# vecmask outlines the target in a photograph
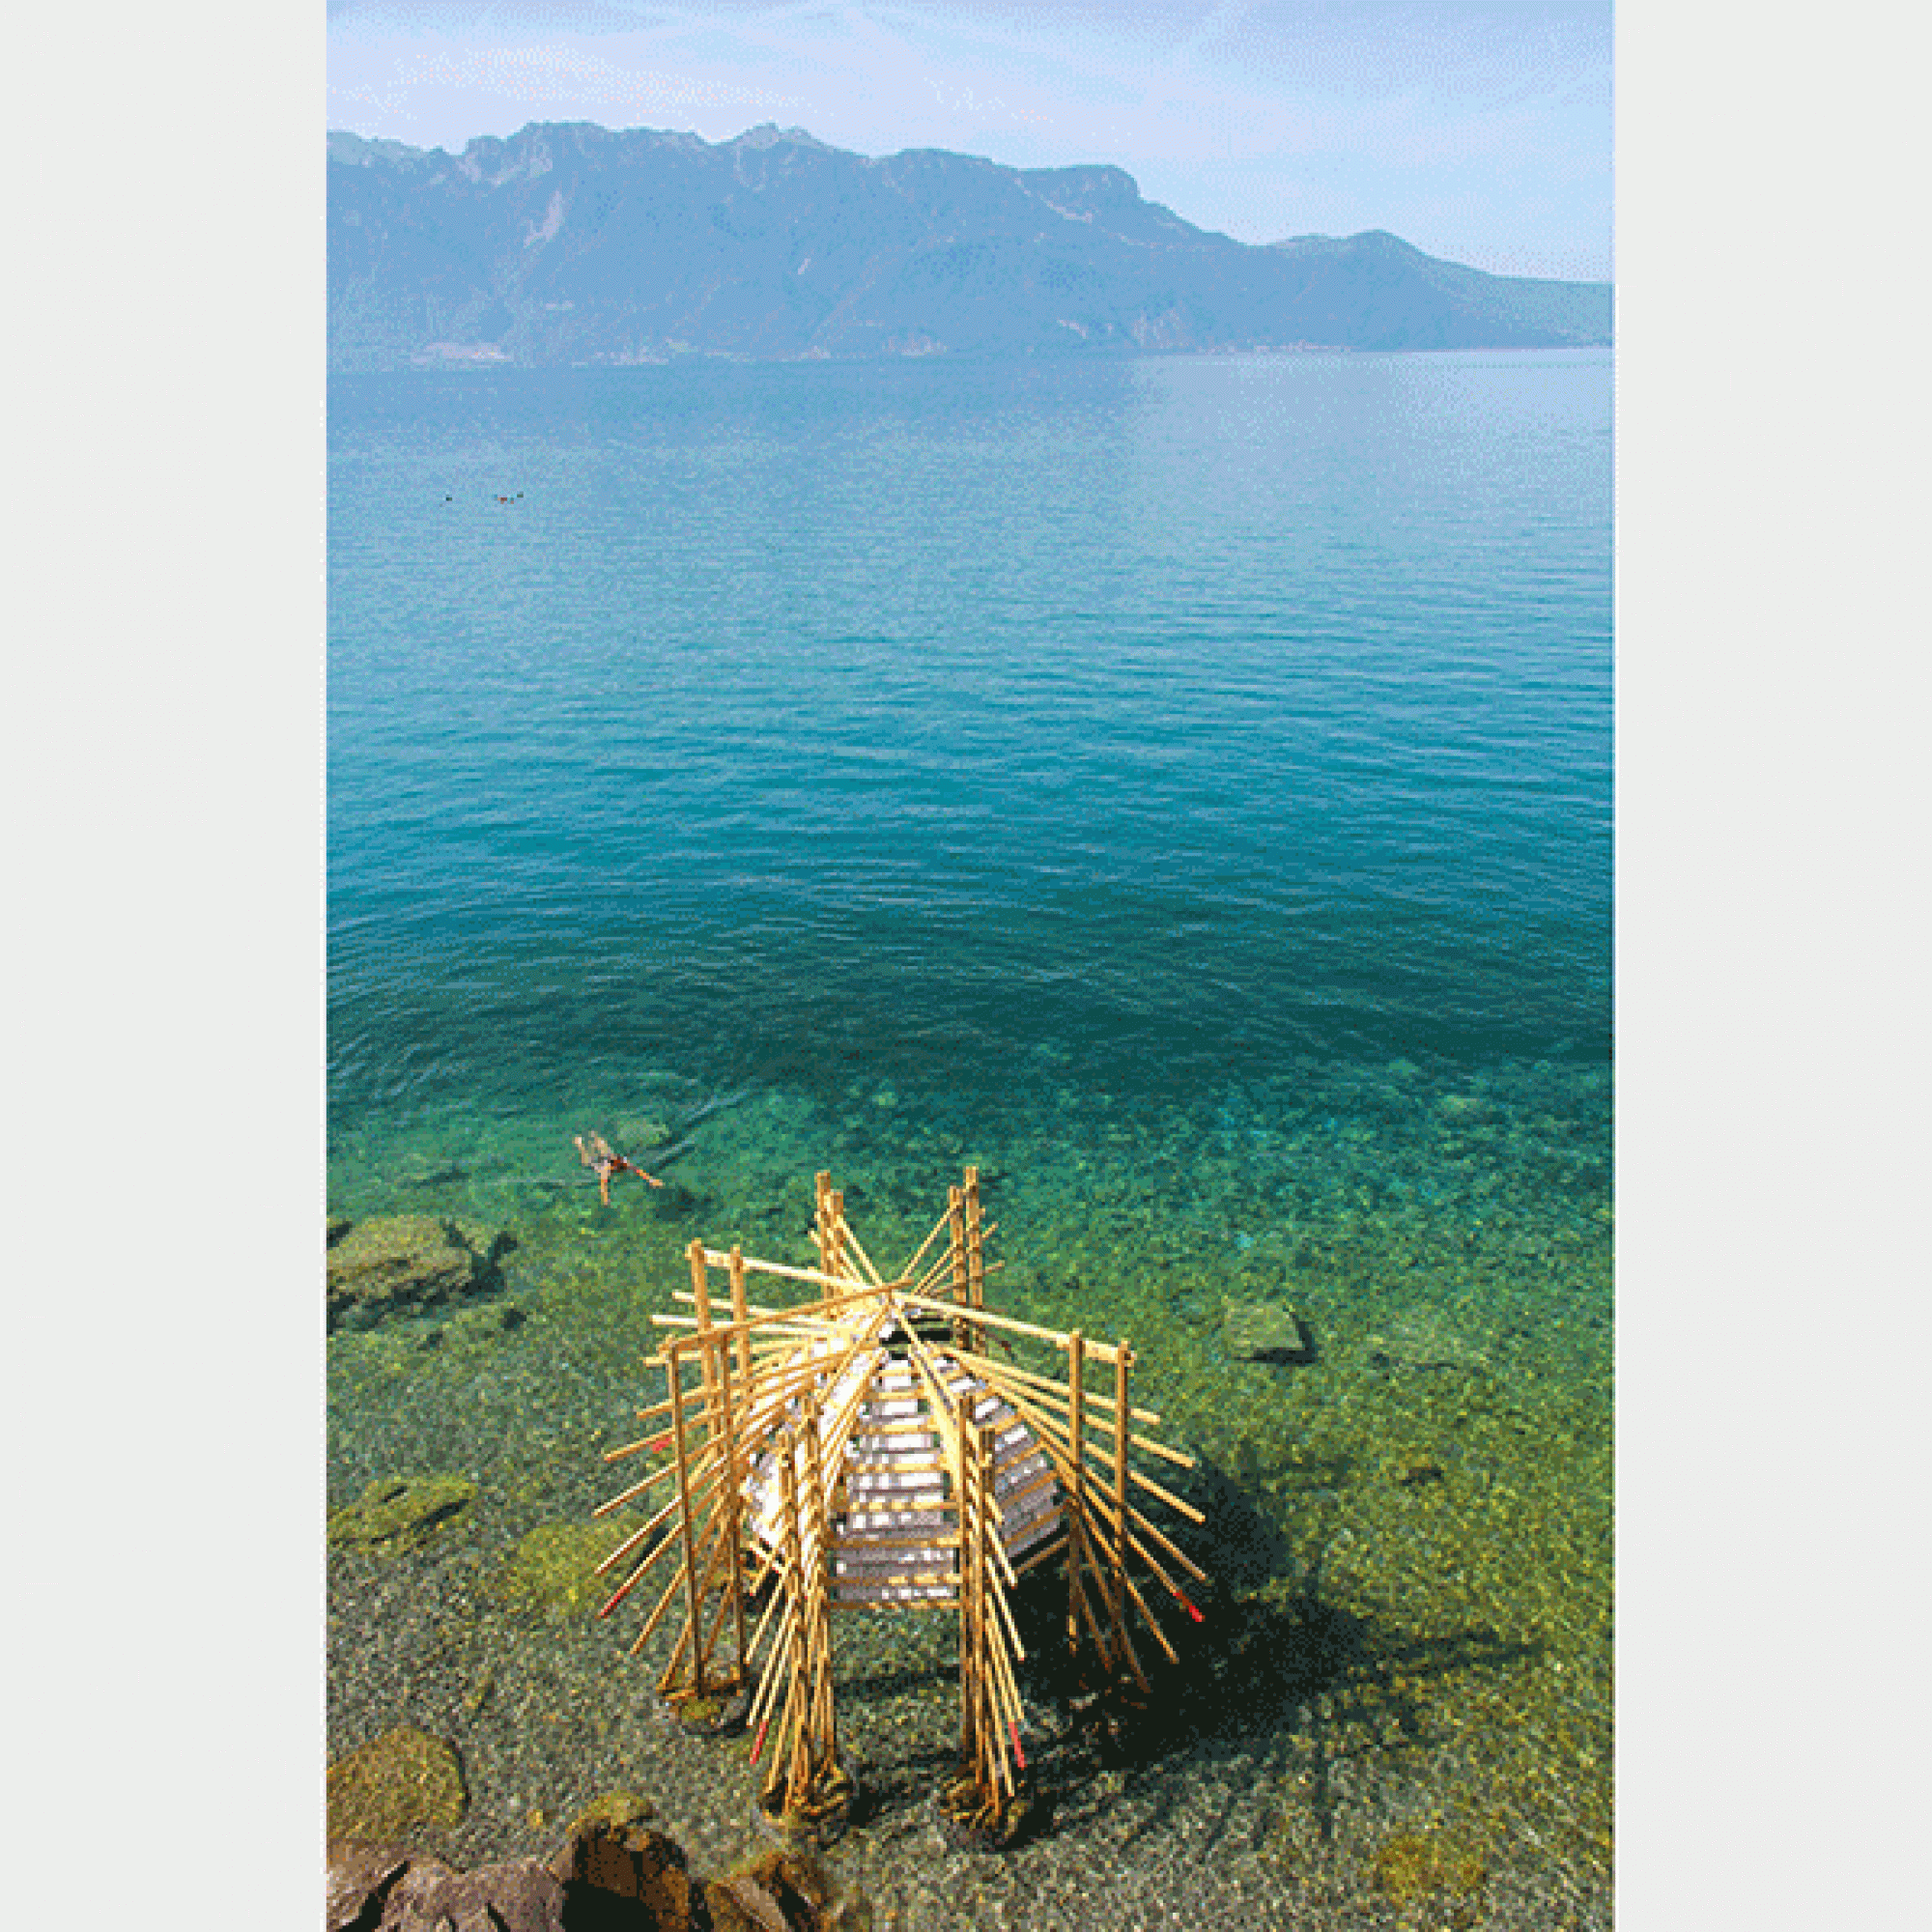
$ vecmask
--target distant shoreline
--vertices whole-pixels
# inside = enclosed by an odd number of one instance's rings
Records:
[[[459,156],[337,132],[328,136],[328,364],[335,369],[448,365],[615,366],[704,356],[761,362],[1004,356],[1028,358],[1606,346],[1613,342],[1613,285],[1495,275],[1431,256],[1382,230],[1250,244],[1197,228],[1142,195],[1130,175],[1108,165],[1024,170],[936,149],[872,158],[822,145],[801,129],[757,128],[724,144],[655,130],[533,124],[508,139],[477,138]]]

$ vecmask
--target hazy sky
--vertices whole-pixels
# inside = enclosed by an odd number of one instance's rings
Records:
[[[1252,242],[1385,227],[1431,253],[1498,272],[1607,280],[1611,272],[1611,10],[1606,0],[1451,0],[1426,6],[1371,0],[907,0],[781,5],[737,0],[659,6],[644,0],[328,0],[328,126],[454,151],[477,134],[509,134],[534,119],[688,130],[717,142],[767,121],[872,156],[917,147],[946,148],[1022,167],[1107,161],[1128,169],[1145,194],[1198,225]]]

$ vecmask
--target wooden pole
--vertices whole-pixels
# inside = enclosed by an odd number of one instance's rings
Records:
[[[593,1574],[602,1575],[612,1569],[682,1507],[682,1497],[673,1495],[640,1527],[609,1553],[597,1566]],[[653,1548],[639,1567],[639,1573],[651,1566],[664,1549],[674,1546],[668,1540]]]
[[[993,1523],[993,1432],[990,1426],[974,1422],[972,1429],[979,1538],[977,1626],[981,1730],[985,1742],[991,1795],[996,1803],[1002,1783],[1009,1795],[1015,1790],[999,1706],[998,1653],[1003,1635],[989,1612],[989,1601],[998,1587],[990,1559],[996,1534]]]
[[[1110,1593],[1111,1613],[1121,1641],[1135,1676],[1145,1690],[1149,1687],[1131,1639],[1126,1621],[1128,1476],[1127,1455],[1128,1378],[1133,1352],[1124,1338],[1118,1344],[1116,1354],[1113,1477],[1116,1533]]]
[[[897,1272],[896,1281],[902,1284],[911,1282],[914,1278],[914,1271],[933,1243],[949,1225],[950,1212],[942,1212],[935,1224],[923,1242]]]
[[[802,1718],[804,1713],[795,1709],[803,1693],[805,1674],[803,1629],[805,1617],[804,1570],[800,1533],[795,1435],[788,1430],[780,1448],[783,1528],[788,1581],[793,1593],[792,1614],[788,1620],[787,1672],[790,1682],[779,1739],[775,1744],[773,1767],[775,1775],[781,1762],[784,1763],[782,1810],[791,1810],[799,1794],[795,1717]]]
[[[696,1561],[696,1548],[689,1482],[689,1461],[686,1443],[684,1406],[682,1401],[676,1401],[671,1411],[673,1451],[680,1503],[679,1521],[687,1593],[688,1619],[695,1629],[699,1609],[699,1583]],[[682,1364],[677,1343],[668,1343],[665,1350],[674,1396],[682,1390]],[[696,1665],[694,1689],[701,1694],[703,1686],[701,1662]]]
[[[1068,1337],[1065,1333],[985,1311],[981,1318],[985,1324],[999,1330],[1031,1337],[1063,1349],[1067,1346]],[[940,1316],[954,1313],[954,1305],[913,1293],[904,1292],[895,1296],[900,1306],[915,1311],[926,1311]],[[1112,1345],[1089,1339],[1086,1348],[1087,1356],[1094,1361],[1110,1364],[1115,1356]]]
[[[1010,1363],[989,1358],[981,1370],[988,1380],[997,1383],[1013,1382],[1036,1398],[1045,1397],[1064,1409],[1066,1399],[1061,1382],[1020,1369]],[[1196,1467],[1195,1459],[1155,1440],[1133,1434],[1131,1442],[1186,1468]],[[1084,1406],[1099,1416],[1113,1417],[1112,1398],[1088,1392]],[[1155,1427],[1162,1422],[1158,1413],[1135,1406],[1130,1412],[1132,1419]]]
[[[850,1250],[858,1262],[865,1277],[874,1286],[883,1287],[887,1285],[880,1271],[865,1248],[843,1213],[843,1192],[838,1196],[841,1243]]]
[[[814,1400],[807,1409],[807,1476],[812,1547],[808,1557],[812,1628],[810,1664],[813,1674],[813,1740],[811,1777],[813,1784],[836,1761],[836,1711],[832,1671],[828,1590],[830,1562],[828,1499],[822,1452],[822,1406]]]
[[[1076,1654],[1079,1646],[1079,1625],[1077,1607],[1080,1591],[1079,1574],[1085,1539],[1083,1496],[1084,1475],[1081,1448],[1084,1432],[1084,1391],[1085,1337],[1077,1328],[1066,1339],[1068,1366],[1067,1398],[1069,1437],[1071,1442],[1070,1470],[1065,1479],[1065,1512],[1069,1529],[1067,1559],[1068,1603],[1066,1619],[1068,1655]]]
[[[666,1478],[675,1474],[675,1463],[667,1463],[622,1492],[594,1507],[591,1513],[593,1518],[600,1518],[612,1513],[638,1498]],[[664,1436],[637,1446],[658,1449],[666,1445]],[[709,1460],[701,1450],[694,1455],[694,1463],[701,1464]]]
[[[842,1190],[834,1190],[827,1196],[830,1210],[829,1235],[833,1245],[834,1263],[828,1271],[857,1280],[858,1276],[848,1262],[845,1249],[845,1230]]]
[[[983,1310],[985,1271],[982,1218],[978,1168],[969,1166],[964,1171],[964,1230],[967,1270],[967,1300],[975,1310]],[[973,1345],[976,1353],[985,1353],[985,1338],[982,1324],[974,1324]]]
[[[732,1386],[732,1350],[711,1326],[707,1269],[701,1241],[691,1243],[694,1291],[705,1350],[706,1388],[715,1391],[717,1435],[724,1464],[725,1533],[727,1552],[726,1588],[730,1604],[734,1634],[733,1686],[743,1682],[745,1671],[745,1614],[742,1540],[742,1487],[739,1472],[740,1446],[737,1437]],[[742,1328],[735,1339],[740,1349],[746,1344]],[[699,1655],[709,1658],[709,1641]]]
[[[963,1190],[955,1184],[950,1188],[948,1216],[951,1296],[955,1308],[967,1307],[969,1299],[969,1279],[966,1250]],[[962,1351],[970,1350],[970,1331],[963,1321],[955,1320],[952,1324],[952,1337],[955,1349]]]
[[[750,1335],[745,1325],[750,1319],[745,1283],[745,1261],[741,1247],[735,1244],[728,1252],[727,1267],[740,1379],[749,1382],[752,1373]]]
[[[707,1267],[702,1241],[695,1240],[689,1244],[688,1254],[696,1314],[699,1367],[703,1396],[704,1445],[729,1454],[730,1435],[724,1414],[719,1366],[711,1323]],[[702,1696],[706,1688],[709,1649],[705,1641],[700,1604],[693,1609],[692,1647],[694,1695]],[[735,1519],[728,1508],[737,1487],[727,1480],[722,1499],[726,1511],[726,1543],[735,1558]]]
[[[960,1734],[959,1754],[962,1764],[970,1768],[977,1786],[979,1780],[974,1681],[976,1655],[973,1632],[977,1564],[976,1519],[973,1507],[972,1479],[963,1456],[954,1462],[954,1501],[957,1517],[958,1553]],[[937,1420],[939,1396],[936,1388],[932,1394]]]

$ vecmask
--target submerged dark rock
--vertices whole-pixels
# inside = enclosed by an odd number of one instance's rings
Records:
[[[1314,1338],[1306,1322],[1292,1309],[1277,1303],[1227,1303],[1223,1313],[1223,1341],[1228,1352],[1234,1359],[1288,1366],[1308,1366],[1316,1360]]]
[[[508,1231],[491,1232],[474,1224],[440,1217],[411,1215],[379,1217],[329,1230],[326,1263],[327,1328],[370,1326],[389,1317],[501,1290],[500,1260],[517,1245]]]
[[[382,1734],[330,1766],[326,1780],[328,1840],[379,1845],[405,1842],[420,1831],[448,1830],[460,1822],[468,1805],[468,1794],[455,1751],[447,1742],[412,1726],[403,1724]]]
[[[470,1505],[477,1495],[476,1484],[463,1477],[434,1476],[415,1478],[384,1477],[372,1483],[358,1501],[332,1512],[327,1522],[327,1541],[334,1547],[361,1547],[385,1555],[414,1548]]]

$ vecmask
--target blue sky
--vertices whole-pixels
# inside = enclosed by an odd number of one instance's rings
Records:
[[[644,0],[329,0],[327,125],[454,151],[477,134],[508,134],[536,119],[684,129],[718,142],[767,121],[869,156],[937,146],[1025,167],[1106,161],[1128,169],[1145,194],[1199,225],[1252,242],[1385,227],[1431,253],[1501,273],[1609,279],[1611,269],[1611,7],[1513,0],[1409,6],[1379,0],[898,0],[886,4],[771,4],[765,0],[655,6]]]

